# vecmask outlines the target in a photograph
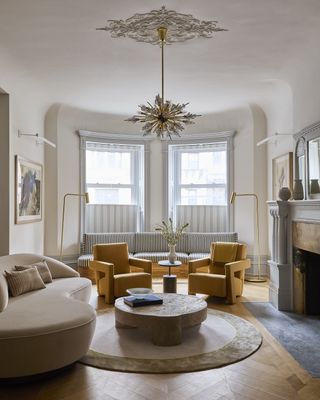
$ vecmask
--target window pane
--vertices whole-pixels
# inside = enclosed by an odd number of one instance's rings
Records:
[[[226,205],[226,187],[217,187],[215,188],[181,188],[181,205]]]
[[[86,177],[87,183],[92,184],[96,183],[103,184],[131,184],[131,152],[122,152],[96,151],[86,150]]]
[[[88,188],[89,196],[91,204],[131,204],[131,188]]]
[[[205,152],[181,152],[181,173],[180,180],[181,184],[226,184],[226,151],[209,151]]]

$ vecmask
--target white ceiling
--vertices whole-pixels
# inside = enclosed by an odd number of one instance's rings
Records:
[[[112,39],[108,33],[94,29],[106,25],[108,19],[125,19],[136,13],[142,13],[165,6],[178,12],[193,14],[195,18],[218,21],[218,26],[229,31],[216,33],[212,39],[196,39],[166,47],[166,97],[176,102],[189,102],[188,110],[192,112],[205,113],[234,106],[245,101],[251,101],[269,87],[272,80],[287,79],[287,68],[298,60],[306,43],[317,51],[320,34],[320,0],[186,0],[182,1],[118,0],[0,0],[0,44],[21,68],[43,88],[52,102],[63,102],[90,109],[113,113],[129,114],[137,112],[137,105],[152,100],[160,90],[160,47],[136,42],[127,38]]]

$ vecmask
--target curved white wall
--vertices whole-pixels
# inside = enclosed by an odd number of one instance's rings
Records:
[[[44,136],[44,117],[49,104],[44,100],[43,93],[38,83],[33,81],[31,77],[19,66],[19,64],[10,58],[5,49],[0,48],[1,59],[0,68],[0,86],[9,96],[9,186],[7,190],[9,193],[9,229],[6,234],[9,239],[9,253],[28,252],[43,254],[44,218],[39,222],[17,225],[14,223],[15,201],[15,168],[14,161],[15,155],[19,155],[25,158],[39,163],[44,165],[44,153],[43,146],[37,146],[34,140],[27,138],[18,138],[18,130],[29,133],[38,133]],[[3,135],[8,135],[8,132],[1,131]]]
[[[138,126],[124,122],[125,116],[103,114],[79,109],[64,105],[55,105],[48,112],[46,118],[46,132],[49,139],[57,143],[57,156],[46,156],[47,183],[46,196],[46,220],[45,253],[54,256],[59,254],[62,205],[64,194],[68,192],[80,192],[79,157],[79,141],[78,130],[84,130],[114,133],[137,133]],[[185,132],[192,133],[216,132],[227,130],[237,130],[234,140],[234,190],[240,192],[251,192],[258,190],[258,194],[265,202],[266,174],[263,169],[257,178],[255,163],[260,165],[264,158],[255,157],[255,141],[265,136],[265,122],[262,111],[256,107],[246,107],[203,116],[197,120],[196,124],[190,126]],[[151,227],[161,221],[163,208],[162,199],[163,190],[162,185],[162,154],[161,143],[157,138],[151,141]],[[63,254],[67,257],[72,257],[79,253],[79,201],[75,198],[69,198],[66,213]],[[254,236],[254,224],[255,218],[254,207],[250,207],[250,198],[248,202],[239,201],[235,206],[235,229],[239,234],[240,240],[249,243],[249,253],[253,254]],[[264,243],[264,249],[268,246]]]

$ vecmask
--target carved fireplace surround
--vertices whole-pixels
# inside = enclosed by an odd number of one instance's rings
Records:
[[[269,201],[267,202],[272,219],[272,241],[271,258],[268,262],[270,269],[270,278],[269,297],[270,301],[277,309],[286,311],[305,312],[302,304],[301,295],[301,285],[298,281],[299,274],[304,272],[295,268],[294,255],[294,249],[297,248],[316,254],[320,254],[320,200],[306,200],[296,201]]]

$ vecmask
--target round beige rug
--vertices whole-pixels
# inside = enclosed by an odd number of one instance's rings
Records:
[[[140,329],[116,329],[114,322],[114,310],[110,310],[98,312],[96,331],[89,352],[79,361],[85,364],[104,369],[128,372],[153,373],[171,373],[196,371],[220,367],[242,360],[256,351],[262,343],[262,338],[260,334],[252,324],[231,314],[209,309],[207,318],[200,326],[189,328],[183,331],[181,344],[176,346],[164,347],[157,346],[152,343],[148,332]]]

